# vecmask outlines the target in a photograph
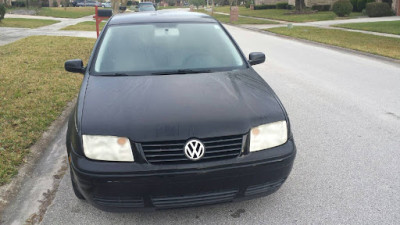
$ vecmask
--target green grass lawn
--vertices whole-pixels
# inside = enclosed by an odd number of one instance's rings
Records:
[[[358,30],[372,31],[382,33],[396,34],[400,35],[400,21],[385,21],[383,22],[376,22],[356,23],[352,23],[344,24],[334,25],[335,27],[339,27]]]
[[[318,28],[314,27],[298,26],[291,29],[286,27],[274,28],[267,29],[267,31],[289,36],[323,43],[342,47],[361,51],[384,56],[397,59],[400,59],[400,38],[393,38],[355,32],[332,29]]]
[[[352,18],[361,16],[361,13],[357,13],[353,12],[349,17],[337,17],[334,13],[330,11],[313,13],[314,14],[289,15],[285,15],[291,10],[279,9],[253,10],[243,7],[239,7],[239,14],[244,16],[248,16],[264,18],[279,20],[293,22],[306,22],[317,21],[330,20],[339,19]],[[228,13],[231,12],[229,6],[224,6],[222,7],[214,7],[214,11]]]
[[[0,21],[0,27],[9,27],[28,28],[36,28],[49,25],[60,22],[56,20],[51,20],[35,19],[15,18],[6,18]]]
[[[86,22],[77,23],[79,24],[69,26],[62,29],[63,30],[71,30],[88,31],[96,31],[96,22],[90,21],[84,21]],[[101,31],[106,23],[105,22],[101,22],[103,23],[100,23],[100,31]]]
[[[76,97],[83,75],[64,72],[64,61],[69,59],[80,58],[87,62],[93,46],[95,39],[67,37],[33,36],[0,47],[0,91],[1,95],[0,102],[0,185],[7,183],[17,172],[19,166],[28,152],[31,145],[35,143],[49,126],[60,114],[69,102]],[[73,42],[74,48],[70,47]]]
[[[64,7],[60,8],[52,7],[45,7],[38,9],[37,15],[43,16],[47,16],[63,18],[78,18],[95,14],[95,8],[93,7]]]
[[[268,20],[258,19],[249,18],[239,17],[238,21],[233,22],[233,24],[277,24],[277,22]],[[223,23],[230,23],[230,17],[229,15],[225,15],[214,13],[213,16],[214,18]],[[200,9],[194,12],[198,12],[203,13],[210,15],[211,15],[211,13],[203,9]]]
[[[162,6],[158,6],[157,9],[157,10],[168,9],[184,8],[189,8],[189,6],[165,6],[167,7]]]

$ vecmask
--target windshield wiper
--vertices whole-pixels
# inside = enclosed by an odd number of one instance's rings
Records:
[[[164,75],[181,74],[186,74],[203,73],[209,73],[212,71],[208,69],[199,70],[189,69],[180,69],[178,70],[169,71],[165,71],[155,72],[151,74],[154,75]]]
[[[128,74],[124,73],[108,73],[110,74],[106,73],[108,74],[101,74],[98,76],[130,76]]]

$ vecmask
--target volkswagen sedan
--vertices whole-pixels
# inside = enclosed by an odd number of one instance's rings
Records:
[[[73,190],[78,198],[85,199],[95,206],[104,210],[122,211],[145,208],[158,209],[185,207],[226,202],[265,196],[278,190],[288,177],[296,154],[296,150],[287,113],[273,90],[257,73],[251,66],[265,62],[264,53],[252,52],[247,59],[226,29],[217,21],[208,15],[185,12],[155,12],[146,14],[137,13],[117,15],[109,19],[96,44],[86,67],[80,59],[65,61],[65,69],[70,72],[83,73],[84,77],[76,106],[69,120],[66,142]]]

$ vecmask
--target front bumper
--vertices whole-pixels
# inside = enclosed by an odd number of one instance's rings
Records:
[[[295,142],[291,139],[283,145],[267,150],[252,153],[228,160],[203,163],[175,165],[153,165],[146,163],[138,163],[102,162],[90,160],[71,151],[71,159],[72,177],[85,198],[96,207],[108,211],[127,211],[140,208],[154,208],[159,209],[185,207],[248,199],[268,195],[278,190],[290,173],[296,153]]]

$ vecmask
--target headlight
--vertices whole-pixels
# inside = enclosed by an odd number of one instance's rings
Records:
[[[83,147],[84,153],[86,157],[94,160],[115,161],[126,161],[133,162],[134,160],[132,151],[130,143],[128,138],[123,137],[107,136],[87,135],[83,135]]]
[[[250,152],[254,152],[278,146],[284,144],[287,140],[287,125],[286,121],[279,121],[272,123],[261,125],[252,129],[250,133]]]

